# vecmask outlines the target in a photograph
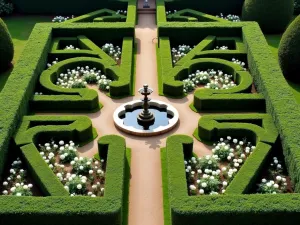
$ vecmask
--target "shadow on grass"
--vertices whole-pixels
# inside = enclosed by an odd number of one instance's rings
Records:
[[[12,67],[7,70],[8,71],[2,72],[0,74],[0,92],[1,92],[5,85],[13,69],[13,65]]]
[[[37,16],[13,14],[14,15],[8,16],[3,18],[6,24],[13,39],[24,40],[28,40],[32,30],[36,23],[43,22],[52,22],[51,19],[53,17],[47,16]]]

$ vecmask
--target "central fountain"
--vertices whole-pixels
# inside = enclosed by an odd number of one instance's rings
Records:
[[[140,101],[143,101],[143,109],[139,114],[137,118],[139,124],[143,126],[149,126],[154,124],[155,120],[154,114],[149,110],[150,104],[148,103],[152,100],[149,98],[148,99],[148,95],[150,95],[153,91],[150,87],[149,89],[147,84],[145,84],[142,89],[141,87],[138,92],[144,96],[144,98]]]
[[[139,136],[152,136],[161,134],[165,133],[169,131],[175,127],[179,120],[179,116],[177,110],[172,106],[164,102],[156,100],[151,100],[148,96],[154,91],[145,84],[138,92],[145,97],[142,99],[129,102],[122,105],[114,111],[114,122],[117,128],[127,133]]]

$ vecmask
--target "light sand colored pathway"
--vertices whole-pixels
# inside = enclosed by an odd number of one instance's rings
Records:
[[[176,100],[158,96],[157,70],[156,63],[156,50],[153,41],[156,37],[157,33],[155,22],[155,15],[145,14],[139,14],[139,23],[136,27],[135,33],[138,46],[138,52],[136,64],[136,96],[132,98],[128,98],[120,100],[113,100],[99,92],[100,100],[105,107],[100,112],[88,115],[93,120],[93,125],[97,130],[100,136],[108,134],[119,134],[125,137],[127,145],[132,149],[131,172],[129,207],[129,225],[163,225],[163,202],[160,157],[160,148],[164,146],[167,137],[173,134],[186,134],[191,136],[197,125],[200,115],[193,112],[189,109],[189,105],[192,101],[192,94],[183,99]],[[117,130],[114,125],[112,119],[112,115],[115,109],[121,104],[128,101],[141,98],[137,91],[146,82],[154,91],[150,98],[161,100],[171,104],[176,107],[180,115],[180,123],[174,130],[167,134],[156,137],[146,138],[140,138],[125,134]],[[81,149],[83,155],[91,156],[97,151],[96,142],[88,145]],[[210,154],[208,148],[198,141],[195,141],[195,149],[198,155]]]
[[[157,31],[155,23],[155,14],[139,14],[139,23],[136,27],[136,40],[138,44],[138,52],[136,66],[136,96],[118,100],[113,100],[97,90],[96,86],[90,87],[98,91],[100,101],[105,107],[99,112],[88,114],[81,114],[89,116],[100,137],[104,135],[117,134],[125,137],[127,146],[132,149],[131,172],[129,204],[129,225],[163,225],[163,207],[162,186],[160,153],[160,148],[165,146],[165,142],[167,137],[174,134],[184,134],[192,136],[193,132],[197,125],[200,115],[190,110],[189,105],[192,101],[192,94],[185,98],[176,100],[158,96],[158,89],[155,44],[153,40],[157,36]],[[141,98],[137,91],[146,82],[154,91],[150,98],[164,101],[173,105],[178,110],[180,117],[180,123],[175,129],[164,135],[154,137],[142,138],[128,135],[116,129],[113,122],[112,116],[115,109],[122,104],[132,100]],[[95,141],[79,149],[80,154],[83,156],[92,157],[97,151],[97,139]],[[206,154],[210,154],[208,147],[195,140],[194,149],[199,156]]]

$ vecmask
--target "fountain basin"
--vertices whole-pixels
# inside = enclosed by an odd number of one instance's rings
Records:
[[[152,100],[149,102],[150,108],[148,109],[155,114],[155,120],[154,124],[150,125],[149,129],[145,129],[138,123],[136,118],[140,111],[142,111],[143,106],[143,102],[139,100],[135,100],[124,104],[117,108],[114,113],[113,117],[115,125],[117,128],[127,133],[138,136],[152,136],[159,135],[165,133],[169,131],[175,127],[179,120],[179,115],[177,110],[171,105],[161,101],[156,100]]]

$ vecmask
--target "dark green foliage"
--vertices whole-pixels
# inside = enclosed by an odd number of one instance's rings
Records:
[[[0,71],[5,71],[9,66],[13,58],[14,54],[14,48],[13,44],[12,39],[6,25],[2,19],[0,17]]]
[[[12,13],[13,11],[13,4],[10,4],[12,3],[5,1],[7,0],[0,0],[0,16],[4,15],[8,15]]]
[[[104,8],[116,9],[126,9],[128,2],[127,0],[113,0],[115,1],[107,0],[96,1],[92,0],[85,1],[77,0],[66,0],[62,1],[58,0],[54,0],[46,2],[42,2],[38,0],[29,0],[25,1],[21,0],[12,0],[12,2],[15,6],[17,12],[35,14],[51,14],[78,15],[90,12]]]
[[[280,65],[285,78],[291,81],[298,83],[300,82],[300,50],[299,52],[300,44],[300,16],[298,16],[289,26],[283,35],[281,40],[280,43],[278,52],[279,62]]]
[[[118,14],[116,14],[116,11],[109,9],[102,9],[92,12],[90,12],[86,14],[66,21],[67,23],[82,22],[123,22],[132,23],[136,24],[136,0],[128,0],[127,12],[127,16]],[[115,10],[119,10],[122,8],[115,8]]]
[[[164,3],[166,4],[166,8],[167,10],[171,10],[175,9],[176,10],[190,8],[192,9],[201,11],[209,14],[216,15],[221,13],[230,14],[238,14],[239,16],[244,0],[232,0],[228,1],[220,0],[188,0],[182,1],[184,0],[168,0]],[[160,0],[158,1],[162,1],[164,0]]]
[[[263,0],[265,1],[259,0],[245,0],[242,11],[242,21],[254,21],[258,22],[263,32],[268,33],[279,33],[283,32],[291,20],[293,15],[294,7],[294,0]]]

